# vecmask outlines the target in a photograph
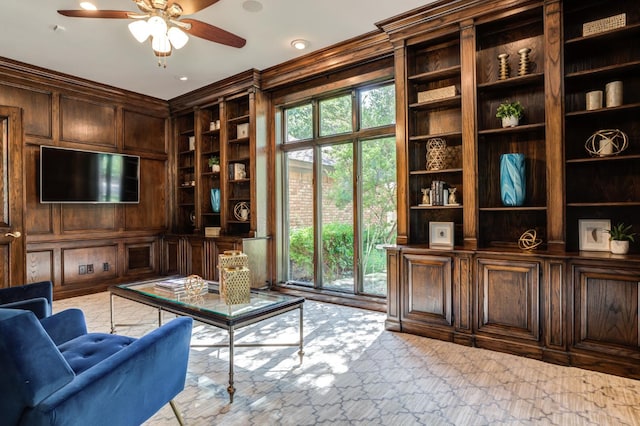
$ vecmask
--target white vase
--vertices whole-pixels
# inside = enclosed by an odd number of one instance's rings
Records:
[[[219,164],[215,164],[211,166],[211,168],[212,172],[217,173],[221,172],[220,171],[220,166]]]
[[[509,116],[507,117],[503,117],[502,120],[502,127],[505,128],[510,127],[514,127],[518,126],[519,122],[519,119],[515,116]]]
[[[610,249],[611,253],[616,254],[627,254],[629,250],[629,241],[625,240],[611,240],[610,243]]]

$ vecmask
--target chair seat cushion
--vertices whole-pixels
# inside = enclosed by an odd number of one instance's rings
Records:
[[[62,344],[58,348],[76,375],[80,374],[84,371],[97,364],[126,347],[137,339],[125,336],[100,333],[89,333],[84,335],[80,336]]]

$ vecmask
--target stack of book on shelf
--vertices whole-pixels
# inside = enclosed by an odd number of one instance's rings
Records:
[[[164,296],[175,298],[179,298],[187,296],[184,278],[178,278],[176,279],[171,279],[160,281],[155,283],[155,290],[157,294]],[[208,291],[206,285],[201,292],[201,294],[206,294]]]

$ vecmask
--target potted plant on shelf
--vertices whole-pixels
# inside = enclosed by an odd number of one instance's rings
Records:
[[[606,230],[610,235],[610,251],[614,254],[626,254],[629,250],[629,242],[635,242],[635,238],[636,232],[631,232],[632,228],[632,225],[625,226],[625,223],[619,223],[610,229]]]
[[[215,156],[213,156],[209,158],[208,163],[209,167],[211,167],[212,172],[217,173],[221,172],[220,171],[220,161],[219,157]]]
[[[510,127],[514,127],[518,125],[519,121],[522,117],[524,112],[524,108],[519,101],[511,102],[507,100],[499,105],[496,112],[496,117],[502,119],[502,128]]]

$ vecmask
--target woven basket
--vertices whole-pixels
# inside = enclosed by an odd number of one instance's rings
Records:
[[[250,303],[250,272],[248,268],[244,267],[236,267],[234,268],[222,268],[222,278],[221,282],[224,282],[224,286],[221,285],[221,295],[227,305]]]

